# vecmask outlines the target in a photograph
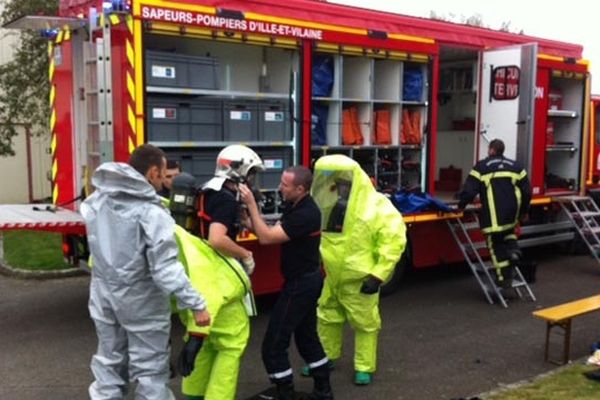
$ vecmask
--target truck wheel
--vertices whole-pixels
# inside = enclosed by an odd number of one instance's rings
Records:
[[[410,268],[411,263],[410,248],[408,242],[406,248],[400,260],[396,265],[393,273],[391,277],[385,284],[381,286],[380,291],[381,296],[385,297],[395,292],[398,288],[402,280],[404,274],[407,269]]]

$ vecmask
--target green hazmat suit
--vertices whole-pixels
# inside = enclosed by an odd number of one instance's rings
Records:
[[[192,312],[188,310],[180,311],[179,315],[189,334],[205,336],[202,347],[196,358],[192,374],[182,379],[182,393],[190,399],[219,400],[234,400],[236,392],[240,362],[250,334],[249,315],[244,299],[251,298],[251,282],[239,262],[232,258],[223,256],[217,252],[205,241],[189,233],[178,225],[176,231],[176,238],[179,248],[180,259],[185,268],[193,287],[204,295],[212,320],[208,327],[199,327],[195,324]]]
[[[322,232],[320,249],[326,275],[324,286],[317,309],[319,335],[328,357],[333,360],[341,357],[343,326],[347,320],[355,332],[355,350],[354,365],[356,371],[372,373],[376,368],[378,334],[381,328],[381,321],[379,313],[379,292],[372,294],[361,293],[361,284],[371,276],[383,282],[389,279],[406,246],[406,228],[400,213],[385,196],[377,192],[369,178],[357,162],[343,155],[332,155],[319,158],[315,165],[312,195],[322,212]]]

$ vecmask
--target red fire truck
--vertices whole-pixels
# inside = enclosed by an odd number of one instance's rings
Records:
[[[500,138],[507,144],[506,155],[522,162],[528,170],[534,195],[531,226],[524,234],[551,233],[524,239],[526,245],[570,239],[575,234],[554,229],[557,197],[585,193],[586,184],[598,184],[598,162],[586,169],[588,155],[598,160],[598,149],[588,137],[589,72],[579,45],[475,27],[308,0],[218,0],[134,0],[128,1],[62,0],[58,17],[25,17],[12,23],[10,27],[45,29],[51,37],[48,53],[50,58],[53,203],[63,204],[89,188],[89,175],[102,161],[125,161],[137,144],[154,143],[199,179],[206,179],[213,173],[216,154],[229,143],[246,143],[258,152],[268,169],[260,178],[264,214],[279,213],[278,180],[283,168],[294,163],[309,165],[321,155],[341,153],[358,160],[380,190],[391,193],[399,189],[426,192],[448,202],[460,188],[473,164],[485,154],[490,139]],[[445,221],[460,215],[420,212],[406,215],[410,246],[397,272],[410,263],[415,269],[464,259]],[[258,267],[253,279],[257,294],[279,289],[279,247],[260,247],[252,238],[244,241],[254,251]]]

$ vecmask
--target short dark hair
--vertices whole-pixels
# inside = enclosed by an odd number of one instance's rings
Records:
[[[166,168],[169,169],[177,169],[181,171],[181,167],[179,162],[175,160],[169,160],[171,159],[167,160]]]
[[[311,171],[307,168],[303,166],[291,166],[286,169],[285,172],[294,174],[293,184],[297,186],[303,186],[308,193],[311,189],[312,181],[313,177]]]
[[[502,156],[504,152],[505,148],[505,146],[502,140],[498,139],[495,139],[491,141],[489,145],[489,149],[493,149],[495,155]]]
[[[135,149],[130,156],[128,164],[141,174],[145,176],[149,169],[154,166],[158,167],[160,169],[162,168],[165,157],[163,150],[149,144],[144,144]]]

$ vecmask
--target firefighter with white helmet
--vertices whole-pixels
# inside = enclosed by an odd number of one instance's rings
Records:
[[[180,371],[184,376],[181,389],[188,399],[223,400],[234,400],[240,360],[249,336],[249,323],[240,298],[249,291],[249,278],[241,279],[230,272],[238,267],[236,259],[240,261],[247,275],[252,274],[255,265],[252,253],[235,242],[240,228],[240,209],[238,185],[245,183],[252,185],[257,172],[264,170],[262,159],[251,149],[242,145],[231,145],[224,148],[217,157],[214,177],[203,185],[199,193],[195,215],[199,216],[196,233],[202,240],[195,240],[180,229],[177,236],[180,247],[187,260],[188,273],[193,284],[204,287],[208,282],[202,281],[205,277],[227,273],[228,277],[220,276],[206,288],[216,301],[209,301],[209,307],[219,307],[213,311],[218,316],[208,330],[196,329],[188,322],[187,338],[179,362]],[[229,295],[223,291],[236,287],[235,293]],[[207,264],[198,260],[210,260]],[[224,290],[219,290],[220,285],[224,285]],[[195,256],[187,257],[195,252]]]
[[[251,300],[251,283],[241,264],[233,258],[224,256],[209,245],[205,239],[197,237],[199,222],[197,218],[198,191],[195,178],[184,172],[173,179],[173,195],[169,206],[178,225],[175,232],[179,250],[179,257],[194,288],[205,294],[208,309],[213,317],[209,327],[199,327],[195,325],[190,313],[186,310],[179,310],[180,318],[186,329],[185,343],[178,360],[178,370],[183,375],[182,392],[188,400],[202,399],[207,400],[234,400],[236,392],[240,362],[248,340],[250,331],[249,314],[245,306],[244,298]]]
[[[217,156],[215,173],[213,178],[207,182],[204,188],[208,188],[216,191],[220,190],[224,183],[228,180],[236,184],[245,183],[253,179],[254,174],[265,169],[261,158],[250,148],[246,146],[237,144],[225,147]]]
[[[370,384],[376,367],[377,341],[381,323],[378,306],[379,302],[379,285],[390,277],[405,248],[406,242],[406,229],[401,215],[384,195],[376,191],[368,176],[356,161],[342,155],[330,155],[319,158],[315,164],[314,179],[311,193],[322,213],[321,254],[326,276],[317,311],[319,336],[329,359],[334,360],[341,356],[343,327],[347,320],[355,332],[354,382],[359,385]]]
[[[204,194],[203,208],[200,212],[200,225],[201,236],[209,241],[210,245],[216,250],[225,255],[239,259],[249,275],[253,272],[255,265],[252,252],[239,245],[235,241],[240,229],[240,215],[241,211],[238,190],[238,186],[241,182],[253,186],[256,173],[265,169],[261,158],[249,147],[242,145],[231,145],[224,148],[217,156],[215,173],[214,177],[201,187]]]

